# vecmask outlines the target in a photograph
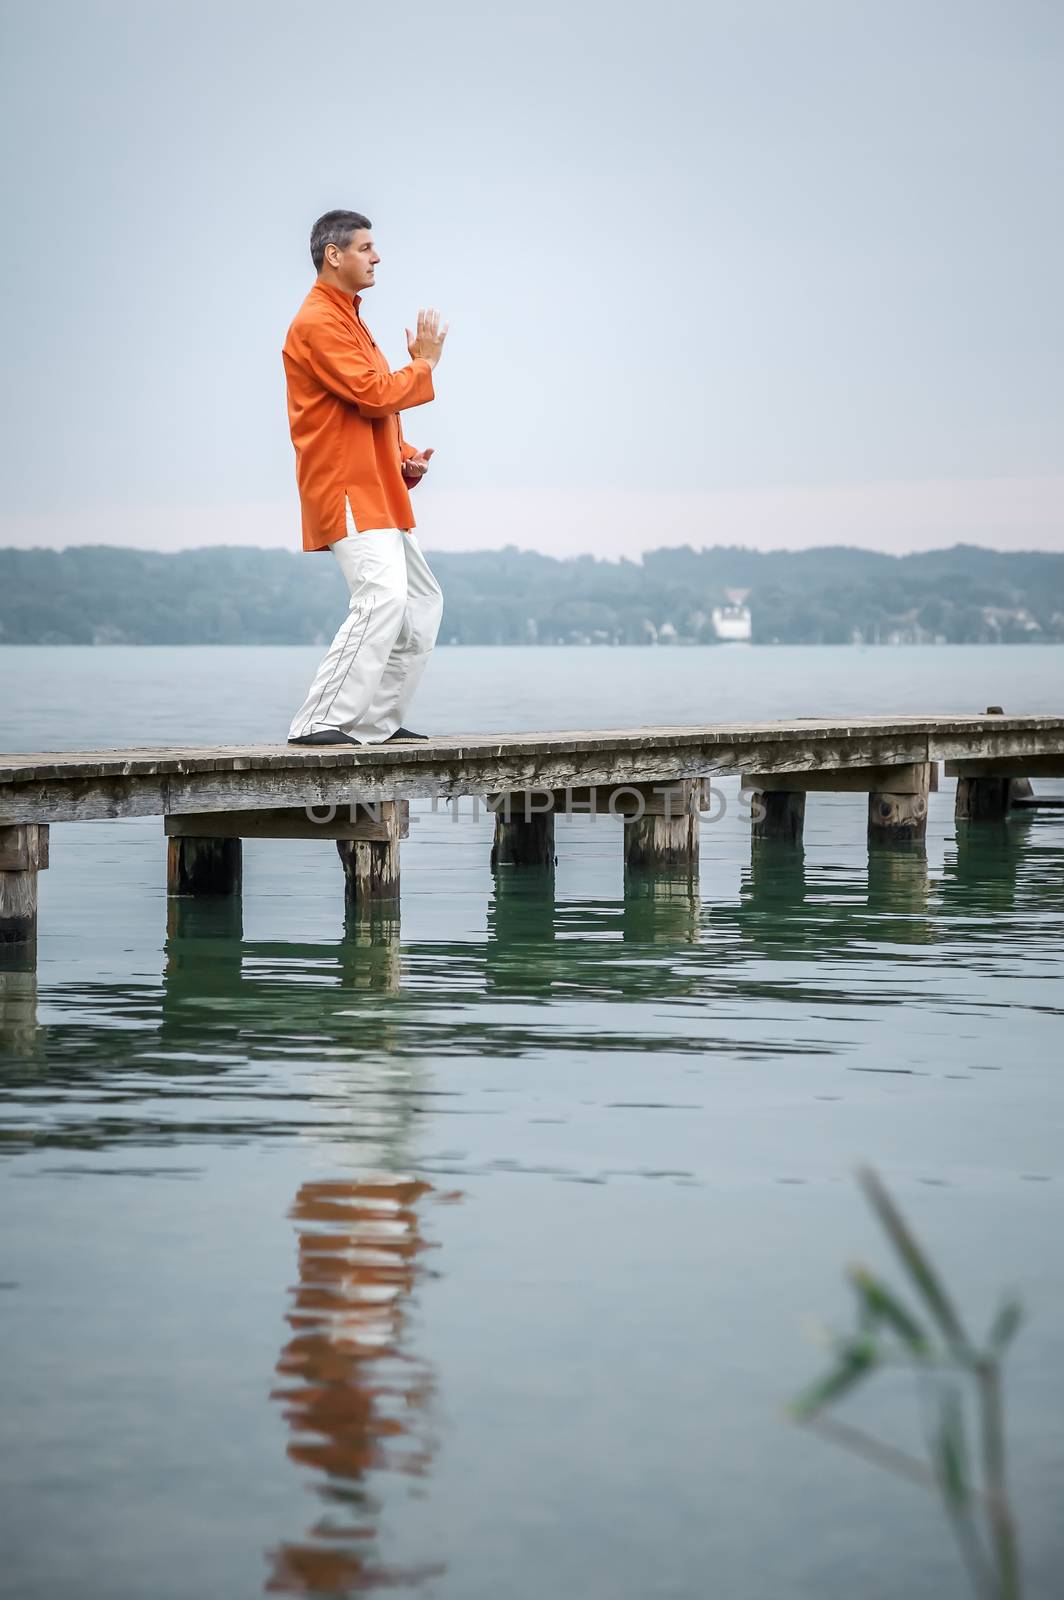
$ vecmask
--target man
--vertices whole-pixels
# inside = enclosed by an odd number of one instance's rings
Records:
[[[416,540],[408,491],[426,472],[433,450],[418,451],[404,440],[398,413],[434,399],[432,373],[439,360],[448,329],[436,310],[418,311],[416,332],[406,331],[411,363],[393,374],[360,316],[362,293],[373,285],[379,260],[366,216],[336,209],[320,217],[311,231],[311,254],[318,276],[289,329],[283,350],[289,416],[301,505],[304,550],[332,550],[350,590],[349,612],[322,661],[306,699],[292,722],[288,743],[304,745],[365,744],[423,739],[403,726],[403,718],[436,639],[442,613],[442,595]]]

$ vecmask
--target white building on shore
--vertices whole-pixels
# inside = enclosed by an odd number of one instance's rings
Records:
[[[714,607],[710,617],[717,637],[721,642],[750,642],[752,635],[751,613],[745,602],[749,593],[748,589],[730,589],[726,591],[727,601],[726,605]]]

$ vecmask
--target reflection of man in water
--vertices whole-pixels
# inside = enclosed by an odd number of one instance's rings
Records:
[[[314,1471],[326,1511],[302,1541],[288,1541],[272,1553],[269,1591],[305,1595],[337,1595],[417,1583],[443,1570],[435,1566],[402,1571],[381,1562],[374,1548],[379,1504],[366,1487],[370,1474],[386,1471],[422,1476],[432,1461],[425,1408],[433,1390],[428,1369],[403,1351],[404,1302],[415,1285],[424,1244],[419,1229],[418,1203],[431,1186],[413,1179],[383,1177],[370,1181],[310,1181],[300,1189],[292,1213],[299,1230],[299,1278],[288,1320],[293,1332],[276,1366],[283,1386],[274,1391],[292,1431],[288,1457]]]
[[[318,277],[289,328],[283,351],[305,550],[331,549],[350,591],[349,609],[290,728],[289,744],[366,744],[420,738],[401,723],[436,639],[442,613],[442,594],[415,537],[409,492],[428,469],[432,449],[419,451],[405,441],[398,413],[434,399],[433,375],[448,331],[435,310],[419,311],[415,331],[406,329],[410,363],[394,373],[359,315],[363,292],[373,287],[378,256],[367,218],[356,212],[332,211],[319,218],[311,232],[311,254]]]

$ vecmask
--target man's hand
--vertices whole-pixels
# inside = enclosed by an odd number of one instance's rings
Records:
[[[417,318],[417,331],[415,335],[408,327],[406,333],[408,350],[412,359],[426,359],[434,369],[440,358],[449,327],[449,323],[440,324],[440,313],[433,308],[426,310],[420,308]]]
[[[416,455],[408,458],[402,462],[402,473],[408,487],[411,487],[423,477],[428,468],[429,461],[434,452],[433,447],[428,447]]]

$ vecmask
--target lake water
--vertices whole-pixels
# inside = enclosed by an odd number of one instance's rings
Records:
[[[1045,811],[955,836],[951,782],[932,798],[926,848],[868,856],[863,796],[812,796],[803,853],[753,852],[735,782],[724,782],[725,815],[703,827],[700,893],[624,898],[619,821],[559,821],[555,885],[489,874],[490,822],[415,805],[403,856],[402,916],[344,930],[341,868],[330,843],[246,842],[243,906],[166,902],[161,820],[54,826],[41,895],[38,978],[5,972],[0,990],[0,1325],[4,1357],[1,1594],[24,1600],[151,1600],[399,1593],[453,1600],[895,1600],[968,1594],[948,1529],[933,1499],[785,1423],[782,1406],[824,1363],[807,1325],[851,1320],[842,1269],[856,1257],[897,1274],[852,1180],[859,1161],[878,1166],[981,1330],[1005,1287],[1019,1291],[1029,1314],[1007,1369],[1011,1469],[1032,1596],[1058,1593],[1064,1477],[1064,1101],[1060,981],[1064,964],[1064,813]],[[429,668],[413,724],[433,731],[583,727],[801,715],[1062,710],[1064,649],[442,650]],[[8,750],[281,738],[316,660],[314,649],[10,649],[0,652],[0,744]],[[864,1425],[921,1454],[921,1412],[906,1374],[879,1376],[851,1409]]]

